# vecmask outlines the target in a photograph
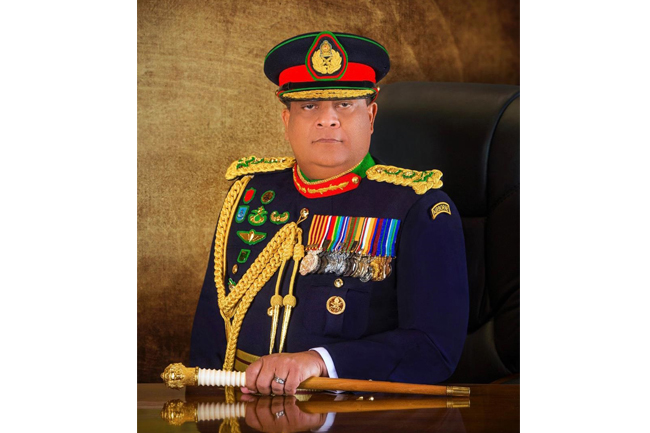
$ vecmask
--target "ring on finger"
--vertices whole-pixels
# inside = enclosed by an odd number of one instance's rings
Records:
[[[273,380],[279,384],[284,385],[285,383],[285,379],[283,379],[275,375]]]
[[[282,410],[276,413],[275,414],[276,419],[277,419],[285,415],[285,414],[284,410]]]

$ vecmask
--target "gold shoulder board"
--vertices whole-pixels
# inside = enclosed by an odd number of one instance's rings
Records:
[[[440,179],[443,175],[441,171],[437,170],[419,171],[384,165],[376,165],[367,170],[366,174],[367,178],[374,181],[391,183],[393,184],[412,187],[417,194],[423,194],[430,189],[437,189],[442,187],[443,183]]]
[[[266,172],[278,171],[293,167],[295,164],[295,158],[291,157],[265,158],[259,158],[254,156],[250,156],[234,161],[227,170],[225,176],[227,180],[233,180],[240,176],[251,174]]]

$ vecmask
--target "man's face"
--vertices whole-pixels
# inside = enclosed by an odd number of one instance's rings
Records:
[[[290,110],[286,109],[281,113],[285,127],[285,137],[290,143],[297,161],[301,168],[321,170],[336,169],[343,171],[354,166],[362,160],[369,150],[371,135],[373,131],[374,120],[377,112],[377,106],[374,102],[368,105],[364,99],[355,99],[336,101],[295,101],[291,102]]]

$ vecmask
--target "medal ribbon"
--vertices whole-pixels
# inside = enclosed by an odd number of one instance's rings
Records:
[[[387,241],[387,256],[395,257],[395,250],[396,234],[399,228],[400,224],[400,220],[393,219],[391,225],[391,230],[390,235]]]
[[[332,220],[333,218],[332,216],[328,216],[327,219],[327,223],[325,224],[324,231],[324,235],[320,243],[319,248],[320,249],[322,249],[324,244],[328,240],[331,235],[331,231],[333,228]]]
[[[351,252],[351,246],[354,239],[354,235],[358,224],[359,218],[357,217],[351,217],[351,220],[349,228],[347,237],[343,247],[344,252],[348,252],[347,253]]]
[[[314,238],[317,231],[317,227],[319,223],[321,215],[315,215],[313,219],[312,218],[312,223],[309,230],[307,247],[308,249],[312,249],[315,243],[315,239]]]
[[[323,249],[327,251],[333,251],[380,257],[395,257],[395,249],[396,237],[401,223],[398,219],[363,217],[315,215],[310,228],[308,239],[309,243],[309,249]]]

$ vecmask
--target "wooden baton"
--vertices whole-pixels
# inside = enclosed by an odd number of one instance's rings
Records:
[[[299,388],[313,390],[331,390],[412,394],[459,396],[470,396],[470,387],[414,384],[394,382],[317,377],[312,377],[300,383]],[[198,367],[185,367],[182,363],[169,364],[161,376],[168,387],[178,389],[188,386],[233,386],[242,387],[246,385],[245,372],[226,371],[210,369],[202,369]]]

